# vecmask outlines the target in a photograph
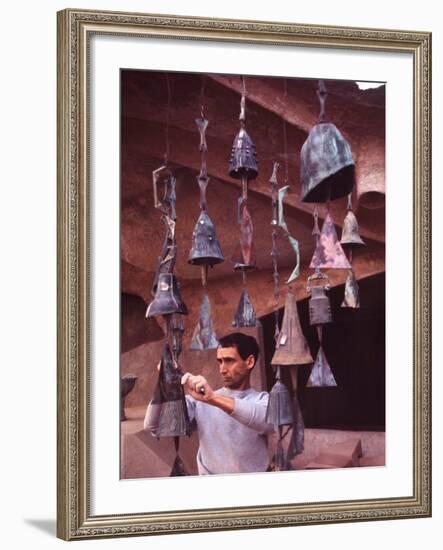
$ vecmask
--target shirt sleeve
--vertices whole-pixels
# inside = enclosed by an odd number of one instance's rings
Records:
[[[266,422],[266,413],[269,396],[268,392],[260,392],[254,400],[250,400],[234,398],[234,409],[231,416],[244,425],[263,434],[268,434],[274,431],[274,425]]]

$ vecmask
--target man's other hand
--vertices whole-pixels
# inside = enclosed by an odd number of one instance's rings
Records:
[[[189,373],[185,373],[182,378],[181,382],[187,389],[190,395],[196,400],[206,402],[210,402],[214,394],[213,390],[204,377],[200,375],[195,376]]]

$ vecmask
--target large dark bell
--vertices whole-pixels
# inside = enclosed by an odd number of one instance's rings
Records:
[[[190,264],[197,265],[213,265],[225,261],[221,250],[221,247],[216,235],[215,227],[206,210],[202,210],[193,232],[192,245],[188,261]]]
[[[239,132],[235,137],[231,152],[231,155],[229,163],[229,176],[235,179],[241,179],[245,176],[248,180],[252,180],[257,177],[258,173],[256,153],[256,147],[248,134],[244,128],[241,128]]]
[[[182,372],[175,366],[169,346],[166,343],[161,360],[158,384],[158,390],[160,394],[161,408],[158,427],[156,431],[157,437],[173,437],[189,435],[190,431],[190,424],[183,387],[181,383]]]
[[[149,305],[147,309],[146,318],[175,313],[188,314],[188,310],[180,295],[177,281],[174,274],[170,273],[162,273],[159,275],[157,288],[155,296],[153,300]]]
[[[300,158],[300,170],[301,192],[302,202],[324,203],[330,200],[334,200],[347,195],[351,192],[355,182],[355,168],[350,146],[333,123],[320,123],[313,127],[301,149]]]

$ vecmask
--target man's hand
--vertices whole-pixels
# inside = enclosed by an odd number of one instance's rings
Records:
[[[189,393],[195,400],[206,402],[210,402],[214,395],[214,393],[211,387],[208,383],[206,379],[201,375],[195,376],[189,373],[185,373],[182,378],[181,382],[187,389]]]

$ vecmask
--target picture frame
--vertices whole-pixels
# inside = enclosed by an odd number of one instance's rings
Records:
[[[58,162],[57,167],[58,219],[58,327],[57,414],[58,418],[57,519],[57,535],[64,540],[288,526],[341,522],[427,517],[431,515],[431,269],[431,34],[426,32],[318,26],[278,22],[248,21],[69,9],[58,13]],[[411,95],[412,99],[413,129],[411,148],[412,186],[410,192],[411,230],[406,246],[412,259],[406,266],[412,281],[412,294],[404,298],[411,310],[410,355],[410,394],[412,450],[410,468],[406,467],[412,489],[406,494],[367,498],[337,498],[314,501],[279,502],[277,494],[260,504],[199,506],[197,497],[179,510],[164,508],[106,513],[94,512],[92,504],[95,498],[92,482],[96,475],[97,463],[91,456],[91,442],[97,436],[99,419],[92,413],[97,395],[92,366],[97,339],[94,335],[97,309],[106,306],[91,301],[93,263],[100,261],[96,240],[97,225],[94,221],[100,206],[91,187],[95,167],[91,161],[91,152],[96,146],[93,137],[91,90],[98,66],[92,52],[92,40],[98,36],[111,41],[121,38],[139,44],[148,39],[160,49],[169,41],[192,42],[202,48],[240,44],[254,47],[314,49],[321,52],[346,51],[358,57],[374,52],[380,55],[400,54],[407,56],[412,67]],[[200,71],[199,61],[195,60],[195,69]]]

